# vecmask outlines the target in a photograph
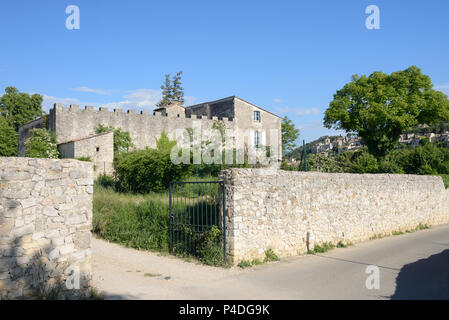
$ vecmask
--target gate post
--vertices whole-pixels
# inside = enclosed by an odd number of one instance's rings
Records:
[[[170,182],[169,185],[169,239],[169,253],[172,254],[173,254],[173,225],[172,218],[173,220],[172,207],[172,182]]]
[[[226,215],[227,217],[226,210],[226,192],[225,181],[222,181],[222,185],[223,203],[223,239],[224,263],[226,263]]]

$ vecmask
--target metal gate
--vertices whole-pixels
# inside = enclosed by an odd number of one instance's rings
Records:
[[[170,254],[191,255],[201,258],[203,251],[212,246],[215,251],[222,250],[223,259],[226,261],[226,235],[224,231],[226,230],[226,210],[225,185],[223,181],[207,181],[203,182],[171,182],[169,190],[170,196],[170,221],[169,225],[170,239]]]

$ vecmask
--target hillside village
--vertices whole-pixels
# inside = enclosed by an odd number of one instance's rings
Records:
[[[364,144],[361,138],[354,134],[349,133],[345,136],[324,136],[307,144],[306,149],[308,153],[323,155],[325,156],[338,155],[346,151],[353,151],[358,150],[364,147]],[[449,130],[442,133],[436,133],[432,132],[424,133],[405,133],[401,135],[398,142],[402,145],[407,145],[416,148],[423,141],[427,141],[434,144],[439,144],[444,147],[449,148]],[[285,157],[295,163],[297,162],[295,160],[300,158],[302,153],[302,146],[295,150]]]

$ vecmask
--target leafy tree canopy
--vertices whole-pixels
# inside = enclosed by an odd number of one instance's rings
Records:
[[[57,148],[56,135],[46,129],[33,129],[30,137],[25,141],[26,151],[25,156],[32,158],[59,158],[59,153]]]
[[[0,156],[17,156],[18,144],[18,139],[17,134],[13,127],[7,122],[6,118],[0,115]]]
[[[7,119],[8,123],[15,129],[16,133],[20,126],[37,118],[43,115],[42,105],[43,97],[38,94],[29,95],[29,94],[20,92],[14,87],[7,87],[5,90],[6,93],[0,98],[0,114]]]
[[[352,80],[341,89],[334,94],[334,98],[325,113],[324,122],[325,127],[330,128],[342,129],[348,132],[355,132],[362,138],[370,153],[377,157],[383,157],[396,147],[400,134],[406,130],[419,124],[426,124],[431,125],[441,121],[449,121],[449,102],[446,95],[441,92],[434,90],[430,78],[426,75],[422,74],[420,69],[414,65],[405,70],[394,72],[390,75],[380,72],[375,72],[368,76],[353,75]]]
[[[108,132],[114,132],[113,141],[114,139],[114,154],[116,155],[122,152],[128,152],[130,148],[134,146],[130,135],[128,131],[124,131],[120,128],[116,129],[112,127],[108,126],[104,126],[103,124],[98,124],[95,128],[95,132],[98,134]]]
[[[282,150],[284,154],[293,150],[296,146],[296,141],[299,136],[299,129],[296,129],[292,121],[285,116],[282,121],[281,129],[282,131]]]

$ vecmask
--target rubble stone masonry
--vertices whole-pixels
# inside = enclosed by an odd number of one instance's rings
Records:
[[[221,172],[226,184],[227,220],[227,250],[235,263],[256,258],[263,259],[265,250],[271,248],[280,257],[292,256],[305,253],[316,245],[328,242],[336,244],[340,241],[344,243],[367,240],[374,236],[390,234],[394,231],[403,231],[415,229],[419,224],[434,225],[449,223],[449,190],[445,189],[441,177],[431,176],[380,174],[355,174],[299,172],[265,169],[230,169]]]
[[[28,298],[42,298],[54,293],[60,298],[79,298],[87,295],[91,279],[91,238],[92,216],[93,178],[92,163],[66,159],[59,160],[51,159],[8,158],[1,157],[0,162],[0,298],[5,299]]]

